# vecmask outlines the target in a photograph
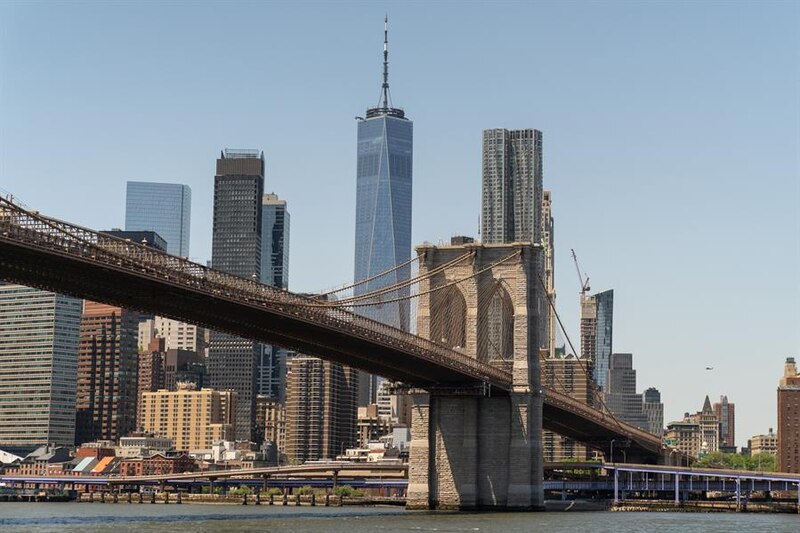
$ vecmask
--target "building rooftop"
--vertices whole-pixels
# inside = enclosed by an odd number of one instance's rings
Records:
[[[225,148],[222,154],[222,159],[258,159],[261,154],[260,150],[256,149],[235,149]]]

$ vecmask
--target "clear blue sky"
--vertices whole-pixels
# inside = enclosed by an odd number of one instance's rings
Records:
[[[800,168],[799,6],[792,2],[436,3],[219,3],[51,3],[11,1],[0,4],[0,186],[42,212],[95,228],[122,227],[126,180],[165,181],[190,184],[193,192],[192,256],[204,262],[210,255],[213,163],[222,147],[264,149],[267,161],[266,188],[288,200],[292,217],[290,283],[293,290],[314,290],[352,278],[354,223],[356,116],[379,100],[383,14],[390,13],[390,80],[395,104],[405,108],[415,125],[413,242],[444,240],[453,234],[476,234],[480,199],[480,137],[484,127],[537,128],[544,132],[545,184],[554,194],[558,303],[571,332],[577,331],[578,283],[568,251],[575,248],[595,290],[615,288],[614,351],[633,351],[641,389],[655,385],[662,391],[668,421],[701,407],[704,396],[726,394],[737,406],[737,444],[775,424],[775,391],[785,356],[800,356]]]

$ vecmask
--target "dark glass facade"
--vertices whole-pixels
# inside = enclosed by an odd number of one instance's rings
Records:
[[[266,284],[285,289],[288,288],[290,222],[290,215],[287,209],[287,202],[279,199],[276,194],[264,194],[262,205],[262,254],[261,281]]]
[[[290,226],[290,215],[287,208],[287,203],[274,194],[264,194],[262,202],[262,229],[261,282],[270,285],[284,289],[288,289]],[[257,394],[264,395],[282,402],[285,397],[286,351],[276,346],[263,345],[259,357],[257,372]]]
[[[612,349],[613,331],[613,311],[614,293],[612,289],[593,295],[596,305],[596,331],[595,372],[596,382],[602,390],[606,391],[607,372],[609,369],[609,362],[613,348]]]
[[[262,202],[264,175],[264,157],[256,150],[226,150],[217,161],[217,170],[215,178],[212,253],[212,267],[248,279],[261,279]],[[255,399],[257,367],[263,348],[259,343],[224,333],[212,332],[209,350],[208,375],[211,388],[219,390],[234,390],[238,395],[235,410],[236,440],[252,440],[255,421]]]

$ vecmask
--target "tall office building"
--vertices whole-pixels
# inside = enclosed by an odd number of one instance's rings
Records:
[[[116,440],[134,430],[136,425],[138,357],[137,345],[138,329],[138,313],[118,307],[86,300],[80,325],[80,350],[78,359],[76,437],[76,444],[98,440]]]
[[[720,447],[728,448],[735,447],[735,404],[728,401],[728,397],[724,395],[720,397],[720,402],[713,404],[713,409],[720,424]]]
[[[593,296],[581,293],[580,298],[580,355],[583,360],[591,361],[593,365],[596,360],[597,311],[596,301]],[[593,376],[593,378],[597,384],[598,381],[596,370]]]
[[[286,419],[286,454],[292,460],[300,462],[323,459],[334,459],[346,449],[354,446],[356,441],[356,414],[357,371],[341,364],[303,355],[295,355],[288,361]]]
[[[212,253],[213,268],[247,279],[261,280],[262,224],[262,202],[265,164],[263,154],[256,150],[233,150],[225,149],[217,161],[214,188],[214,203]],[[236,440],[252,440],[255,423],[255,410],[257,363],[263,349],[260,343],[219,332],[212,332],[210,339],[208,370],[210,384],[213,389],[222,391],[231,390],[237,393],[235,412]]]
[[[788,357],[785,363],[783,377],[780,379],[777,394],[778,437],[777,456],[777,469],[781,472],[800,473],[800,423],[800,377],[793,357]]]
[[[29,451],[45,443],[71,447],[75,436],[75,400],[80,321],[83,302],[79,299],[19,285],[0,283],[0,448]]]
[[[597,313],[596,327],[595,366],[598,386],[603,391],[606,387],[605,378],[610,367],[610,360],[612,352],[613,314],[614,293],[612,289],[596,294],[593,297],[596,303]]]
[[[262,201],[262,225],[261,282],[283,289],[288,289],[290,228],[290,215],[287,208],[287,202],[281,199],[274,193],[264,194]]]
[[[609,366],[607,371],[606,388],[603,394],[605,404],[612,413],[622,421],[640,428],[644,430],[648,430],[648,421],[643,412],[643,400],[642,395],[636,393],[636,372],[633,368],[632,361],[632,353],[616,353],[611,355]]]
[[[544,208],[542,149],[542,132],[535,129],[510,130],[506,129],[488,129],[483,131],[482,158],[482,201],[481,222],[482,242],[487,243],[507,243],[523,241],[541,244],[547,222],[543,216]],[[546,296],[537,283],[535,294],[538,300],[537,343],[539,347],[546,347],[548,340],[547,310],[549,306]],[[536,257],[536,271],[546,284],[546,250]],[[493,328],[492,316],[500,314],[490,310],[488,319],[490,335]]]
[[[284,289],[288,289],[290,226],[290,217],[285,200],[280,200],[276,194],[270,193],[262,197],[262,233],[261,278],[262,283]],[[281,401],[285,400],[284,379],[286,368],[286,351],[276,346],[262,345],[257,368],[257,393]]]
[[[582,357],[594,361],[594,378],[600,390],[607,390],[606,382],[610,359],[613,348],[613,289],[589,296],[581,295],[580,320]]]
[[[413,124],[402,109],[393,107],[390,97],[388,79],[388,28],[385,20],[384,44],[383,81],[379,106],[367,109],[365,118],[359,118],[358,127],[355,250],[355,282],[373,277],[408,261],[411,254]],[[407,300],[383,304],[380,309],[363,307],[360,312],[366,316],[404,330],[409,331],[410,307]],[[408,279],[411,267],[406,266],[356,287],[355,294],[362,294]],[[362,374],[360,378],[359,405],[375,404],[378,381],[376,377]],[[397,296],[408,294],[406,290],[393,293]]]
[[[156,231],[167,243],[167,250],[170,254],[189,257],[190,243],[191,190],[188,185],[130,181],[127,183],[125,227],[126,231]]]
[[[664,432],[664,420],[663,416],[664,408],[659,390],[655,388],[651,387],[644,392],[642,409],[648,424],[647,431],[658,436],[662,436]]]
[[[489,129],[483,131],[482,214],[482,242],[487,243],[506,243],[520,241],[541,243],[542,227],[543,175],[542,164],[542,132],[534,129],[511,130],[503,129]]]

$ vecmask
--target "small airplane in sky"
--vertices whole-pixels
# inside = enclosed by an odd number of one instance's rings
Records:
[[[705,369],[706,371],[710,371],[714,369],[714,367],[706,367]]]

